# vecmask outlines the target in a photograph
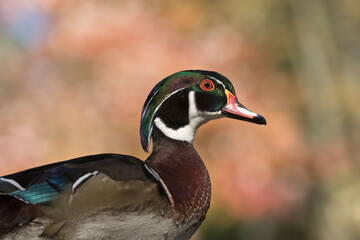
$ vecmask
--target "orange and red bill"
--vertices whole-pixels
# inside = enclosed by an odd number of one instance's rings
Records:
[[[251,122],[258,124],[261,124],[266,125],[266,121],[264,117],[255,113],[250,111],[241,104],[233,94],[226,89],[225,92],[227,96],[227,102],[226,106],[222,108],[222,113],[227,117],[241,120]]]

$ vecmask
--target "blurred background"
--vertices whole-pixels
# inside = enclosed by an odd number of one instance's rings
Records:
[[[0,176],[40,165],[90,154],[110,152],[134,155],[146,160],[147,154],[141,150],[139,131],[140,115],[143,103],[153,86],[163,78],[177,71],[189,69],[204,69],[217,71],[230,79],[235,86],[239,100],[250,109],[266,117],[268,125],[262,126],[226,119],[211,122],[200,128],[194,143],[209,169],[213,191],[211,208],[202,227],[193,239],[200,240],[232,239],[261,240],[340,240],[360,240],[360,108],[358,104],[360,92],[360,4],[358,0],[247,0],[243,1],[197,0],[173,1],[152,0],[88,0],[68,1],[56,0],[12,1],[0,0]]]

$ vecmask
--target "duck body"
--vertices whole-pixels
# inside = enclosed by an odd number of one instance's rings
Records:
[[[49,238],[64,239],[188,239],[196,230],[200,220],[204,217],[210,201],[210,192],[206,192],[206,198],[201,199],[207,207],[196,215],[189,217],[185,215],[193,211],[186,208],[187,196],[192,196],[191,191],[183,196],[173,195],[180,204],[176,204],[177,212],[173,208],[174,201],[169,199],[167,191],[172,191],[178,186],[169,184],[169,190],[165,188],[148,165],[154,165],[162,172],[172,175],[171,169],[164,168],[151,160],[144,162],[134,157],[116,154],[100,154],[76,159],[32,169],[3,177],[3,179],[13,179],[21,183],[28,178],[33,182],[29,185],[24,184],[26,194],[22,190],[13,192],[10,196],[1,196],[2,231],[13,228],[12,224],[16,223],[17,231],[9,232],[3,239],[44,239]],[[168,183],[176,184],[178,179],[164,175]],[[54,194],[58,194],[56,200],[48,201]],[[204,184],[207,188],[200,191],[210,190],[209,186]],[[22,221],[13,223],[15,218]],[[86,178],[80,179],[88,174]],[[20,227],[24,222],[25,226]],[[39,191],[45,192],[43,195]]]
[[[191,70],[176,73],[166,78],[153,88],[143,107],[140,131],[142,146],[146,152],[151,138],[153,142],[152,152],[145,161],[131,156],[116,154],[103,154],[88,156],[38,167],[20,172],[0,177],[0,239],[170,239],[190,239],[202,223],[210,206],[211,188],[210,178],[204,163],[194,148],[192,142],[198,127],[210,120],[226,116],[260,124],[266,123],[264,118],[249,111],[237,101],[234,90],[229,80],[216,72]]]

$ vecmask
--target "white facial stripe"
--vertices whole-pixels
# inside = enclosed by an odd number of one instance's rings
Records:
[[[175,130],[175,129],[168,128],[165,124],[159,117],[154,120],[155,125],[168,137],[174,139],[183,141],[192,142],[194,138],[197,129],[200,124],[200,123],[204,121],[203,117],[199,116],[196,105],[195,100],[195,93],[194,91],[190,91],[188,97],[189,95],[189,124],[183,127],[179,128]]]
[[[197,112],[201,115],[207,115],[214,116],[221,115],[221,110],[220,110],[216,112],[199,111]],[[212,119],[214,119],[213,117]]]
[[[168,137],[172,139],[190,142],[190,144],[193,140],[196,132],[199,126],[205,122],[209,120],[214,118],[221,117],[221,111],[213,112],[206,112],[198,111],[195,100],[195,92],[190,90],[189,95],[189,124],[185,126],[181,127],[177,129],[172,129],[166,126],[164,122],[158,117],[154,120],[154,124]]]
[[[190,122],[190,124],[175,130],[167,127],[162,120],[158,117],[154,120],[155,125],[168,137],[172,139],[190,142],[190,143],[193,141],[195,133],[197,128],[194,126],[196,121]],[[198,117],[198,122],[200,122],[204,119],[200,117],[199,119]]]
[[[180,91],[184,89],[185,88],[180,88],[182,89],[179,89],[173,92],[164,98],[164,99],[155,109],[153,114],[152,115],[150,122],[152,122],[155,115],[161,105],[171,96]],[[152,131],[152,126],[149,132],[148,138],[148,142],[150,142],[151,135]],[[154,121],[155,123],[156,118]]]
[[[188,96],[189,100],[189,119],[190,123],[192,121],[190,120],[198,115],[198,111],[196,106],[195,97],[195,93],[194,91],[190,91]]]
[[[191,117],[194,116],[202,116],[203,118],[213,115],[211,116],[221,115],[221,110],[215,112],[199,111],[196,106],[195,93],[196,92],[192,91],[189,94],[189,113],[190,123],[191,121]]]
[[[0,178],[0,182],[1,181],[7,182],[14,186],[20,190],[26,190],[26,189],[22,187],[19,183],[12,179],[2,178]]]
[[[219,80],[213,77],[211,77],[209,76],[210,79],[214,80],[218,83],[224,87],[224,89],[226,89],[225,85]]]
[[[159,90],[160,89],[158,89],[149,100],[147,104],[144,109],[144,110],[146,110],[152,100]],[[142,118],[143,117],[146,111],[144,111],[142,114]]]

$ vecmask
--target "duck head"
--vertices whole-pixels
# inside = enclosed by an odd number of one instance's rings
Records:
[[[198,70],[188,70],[175,73],[167,77],[158,83],[152,90],[147,98],[142,110],[140,131],[142,147],[147,152],[154,127],[158,128],[164,135],[172,139],[182,141],[192,142],[198,128],[203,124],[210,120],[225,117],[233,118],[258,124],[266,124],[265,118],[245,108],[238,100],[233,86],[227,78],[217,72]]]

